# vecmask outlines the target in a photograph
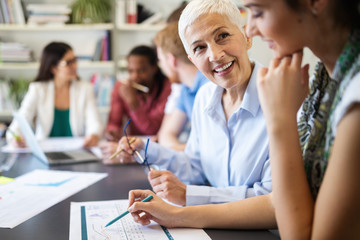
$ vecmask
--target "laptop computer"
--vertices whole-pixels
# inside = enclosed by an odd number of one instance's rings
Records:
[[[26,141],[27,146],[29,147],[31,151],[39,160],[48,165],[56,165],[65,164],[80,163],[92,161],[96,161],[101,160],[88,149],[80,149],[64,151],[48,152],[44,152],[40,145],[36,139],[35,135],[31,127],[25,118],[18,113],[14,112],[13,114],[14,118],[18,123],[19,126]]]

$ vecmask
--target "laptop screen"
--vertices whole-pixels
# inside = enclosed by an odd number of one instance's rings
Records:
[[[19,126],[26,141],[26,143],[31,150],[33,154],[37,157],[43,162],[48,165],[49,163],[43,151],[37,141],[33,131],[30,126],[28,122],[23,116],[16,112],[13,113],[14,118],[18,123]]]

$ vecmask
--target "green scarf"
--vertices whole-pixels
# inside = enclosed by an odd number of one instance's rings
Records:
[[[346,88],[353,78],[360,70],[360,28],[351,32],[348,41],[336,63],[333,73],[333,77],[331,78],[325,68],[325,66],[320,61],[315,68],[315,78],[311,85],[309,95],[305,100],[302,107],[302,112],[298,124],[298,129],[306,173],[313,197],[316,198],[327,166],[335,135],[331,126],[334,117],[333,112],[341,100]]]

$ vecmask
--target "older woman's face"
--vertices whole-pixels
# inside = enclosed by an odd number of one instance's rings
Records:
[[[240,84],[247,84],[248,81],[251,74],[251,65],[247,54],[247,50],[251,45],[237,26],[230,22],[227,17],[214,13],[201,15],[192,25],[188,26],[185,32],[185,37],[190,47],[189,57],[195,65],[209,80],[226,89],[229,89]]]

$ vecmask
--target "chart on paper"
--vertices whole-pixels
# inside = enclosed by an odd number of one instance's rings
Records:
[[[150,240],[189,239],[189,236],[197,235],[200,239],[210,239],[204,231],[200,229],[177,229],[173,232],[155,223],[153,223],[147,226],[142,226],[139,224],[134,222],[130,214],[127,215],[113,224],[105,228],[106,224],[113,219],[118,216],[126,210],[128,206],[128,200],[114,200],[112,201],[89,202],[75,203],[71,203],[70,236],[71,240],[79,239],[83,240],[87,239],[96,240],[120,240],[124,239],[139,240]]]
[[[43,170],[35,170],[17,178],[12,182],[6,184],[0,185],[0,228],[12,228],[61,201],[85,188],[107,176],[107,174],[103,173],[77,172],[67,171]]]

